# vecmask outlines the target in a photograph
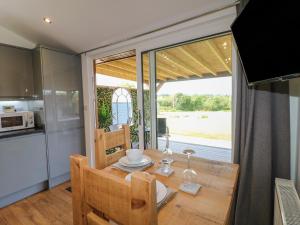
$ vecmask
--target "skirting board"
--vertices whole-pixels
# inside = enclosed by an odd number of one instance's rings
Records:
[[[32,195],[47,189],[48,187],[48,182],[46,181],[39,183],[30,187],[17,192],[1,198],[0,201],[0,208],[2,208],[16,202]]]
[[[58,185],[68,181],[70,180],[70,173],[65,173],[67,174],[64,174],[54,178],[50,178],[49,181],[49,187],[50,189],[53,188]]]

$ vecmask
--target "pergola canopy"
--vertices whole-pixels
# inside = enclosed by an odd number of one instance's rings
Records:
[[[232,65],[231,61],[232,49],[232,35],[226,35],[218,37],[194,42],[160,50],[156,52],[156,72],[157,80],[166,82],[169,81],[207,78],[212,77],[231,76],[232,71],[231,69]],[[124,53],[122,58],[116,59],[116,57],[107,58],[107,59],[96,60],[96,73],[102,74],[119,78],[136,81],[136,64],[135,51]],[[149,60],[148,53],[143,53],[143,74],[145,82],[149,81]]]

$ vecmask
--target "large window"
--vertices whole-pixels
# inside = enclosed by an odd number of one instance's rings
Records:
[[[192,149],[196,152],[194,156],[209,159],[231,162],[231,142],[232,136],[231,131],[232,77],[232,38],[231,34],[223,34],[211,38],[193,41],[144,52],[142,56],[143,62],[143,76],[144,88],[144,116],[145,132],[150,137],[145,139],[145,146],[162,150],[168,148],[177,153],[181,153],[186,149]],[[146,117],[147,113],[152,116]],[[147,86],[150,87],[148,92]]]
[[[114,91],[112,98],[112,110],[113,120],[113,124],[131,124],[132,120],[132,99],[130,94],[128,90],[124,88],[119,88]]]

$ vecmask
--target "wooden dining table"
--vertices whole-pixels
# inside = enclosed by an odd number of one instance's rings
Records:
[[[153,149],[144,150],[144,154],[152,158],[154,165],[147,169],[145,171],[156,176],[155,178],[167,186],[177,191],[176,195],[159,210],[158,215],[158,224],[163,225],[228,225],[230,221],[230,216],[234,200],[234,196],[237,185],[239,170],[239,165],[230,163],[208,160],[200,158],[191,157],[191,166],[197,173],[197,183],[201,184],[202,186],[200,190],[195,196],[181,191],[179,187],[183,180],[183,172],[187,167],[187,159],[185,155],[179,154],[173,154],[174,161],[171,166],[174,170],[174,173],[168,177],[156,174],[155,171],[160,165],[159,161],[163,158],[163,154],[160,151]],[[125,177],[128,173],[112,167],[113,166],[107,166],[104,170],[119,177]]]

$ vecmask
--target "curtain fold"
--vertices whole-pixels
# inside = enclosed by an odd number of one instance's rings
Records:
[[[240,62],[237,77],[236,124],[234,150],[234,162],[240,164],[240,175],[235,214],[235,225],[271,225],[273,221],[273,209],[274,183],[275,177],[290,179],[290,128],[289,93],[289,85],[288,81],[257,85],[253,87],[248,87],[243,69]],[[240,12],[249,0],[241,0]]]

